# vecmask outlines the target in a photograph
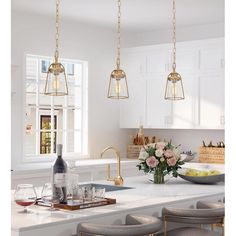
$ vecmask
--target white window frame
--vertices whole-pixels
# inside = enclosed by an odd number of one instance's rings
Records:
[[[79,60],[61,58],[60,61],[63,63],[76,63],[82,65],[81,92],[82,92],[81,99],[82,99],[81,104],[81,132],[81,153],[69,152],[64,152],[63,157],[68,160],[84,159],[89,157],[88,148],[88,62]],[[25,112],[27,107],[26,100],[26,89],[27,77],[26,66],[27,57],[34,57],[40,61],[43,60],[48,60],[53,61],[52,57],[36,55],[29,54],[25,54],[24,61],[25,62],[24,69],[23,105],[24,106],[23,113],[23,127],[22,131],[23,149],[23,163],[34,163],[51,162],[55,160],[56,154],[50,154],[30,155],[26,155],[25,146],[26,141],[25,134],[26,121],[25,116]],[[38,143],[36,143],[36,147],[40,145],[40,141],[38,138]],[[38,68],[41,68],[41,65],[39,63]],[[38,71],[38,78],[41,72]],[[62,132],[69,129],[62,129]],[[39,113],[37,119],[39,123]],[[52,120],[51,126],[54,125]],[[56,115],[54,113],[50,115]],[[75,129],[71,130],[75,132]],[[53,145],[53,142],[50,143]],[[64,118],[63,121],[64,123]]]

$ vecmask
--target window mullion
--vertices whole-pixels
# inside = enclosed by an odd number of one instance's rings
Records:
[[[51,130],[50,128],[51,132],[50,132],[51,134],[51,154],[55,153],[54,152],[54,131],[53,133],[54,129],[54,100],[52,95],[50,98],[51,102],[50,100],[51,107],[50,111],[52,112],[50,112],[51,118]]]
[[[67,153],[68,151],[68,142],[67,144],[68,136],[67,128],[68,120],[68,108],[67,110],[68,104],[68,99],[66,95],[64,98],[63,118],[63,140],[64,152]]]
[[[35,120],[36,118],[35,122],[36,130],[35,136],[36,142],[35,148],[36,146],[36,155],[39,155],[40,153],[40,124],[39,105],[39,93],[40,87],[39,83],[40,73],[39,69],[40,67],[40,61],[38,58],[38,67],[36,69],[37,72],[36,73],[37,77],[36,75],[36,107],[35,111],[36,109]]]

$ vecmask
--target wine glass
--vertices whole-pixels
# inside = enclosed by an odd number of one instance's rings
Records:
[[[24,207],[24,210],[19,212],[24,213],[30,212],[27,209],[28,206],[35,204],[37,197],[35,189],[33,185],[31,184],[18,184],[14,195],[14,199],[16,203],[17,204]]]
[[[43,202],[47,204],[50,203],[50,211],[55,211],[54,204],[58,203],[63,200],[64,195],[63,194],[62,188],[57,187],[53,195],[53,185],[50,183],[45,183],[43,187],[41,197]]]

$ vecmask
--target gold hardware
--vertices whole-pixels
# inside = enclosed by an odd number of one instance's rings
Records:
[[[110,164],[107,165],[107,180],[110,181],[114,181],[115,186],[116,185],[121,185],[119,186],[123,185],[123,181],[124,182],[120,172],[121,172],[120,161],[120,155],[119,151],[115,148],[111,146],[107,147],[102,151],[100,156],[101,156],[102,159],[104,153],[109,150],[113,150],[115,152],[117,159],[117,177],[113,178],[111,178],[110,173]]]
[[[61,96],[68,95],[68,88],[66,75],[64,66],[59,62],[59,4],[60,4],[59,0],[56,0],[56,22],[55,24],[56,28],[56,32],[55,36],[56,46],[54,56],[54,62],[50,65],[48,69],[45,87],[44,94],[46,95],[57,96]]]
[[[108,93],[107,97],[109,98],[118,99],[122,99],[129,98],[129,94],[127,81],[126,74],[120,67],[120,58],[121,38],[121,0],[118,0],[118,20],[117,25],[118,23],[117,36],[117,52],[116,65],[116,69],[111,72],[109,84]]]
[[[176,71],[176,9],[175,0],[173,0],[173,17],[172,21],[173,27],[173,55],[172,72],[168,75],[166,83],[165,95],[165,99],[170,100],[181,100],[185,98],[184,93],[183,85],[181,76]]]
[[[168,235],[167,234],[167,222],[164,216],[164,236]]]

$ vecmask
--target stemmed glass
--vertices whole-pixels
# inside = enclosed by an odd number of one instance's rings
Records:
[[[50,203],[50,211],[55,211],[54,204],[56,204],[60,202],[63,198],[64,197],[62,189],[57,187],[56,190],[55,194],[53,194],[53,185],[50,183],[45,183],[43,187],[41,197],[43,202],[47,204]]]
[[[18,184],[14,195],[14,199],[16,203],[17,204],[24,207],[24,210],[22,211],[19,212],[21,213],[27,213],[29,212],[27,209],[28,206],[35,204],[37,197],[35,189],[33,185],[31,184]]]

